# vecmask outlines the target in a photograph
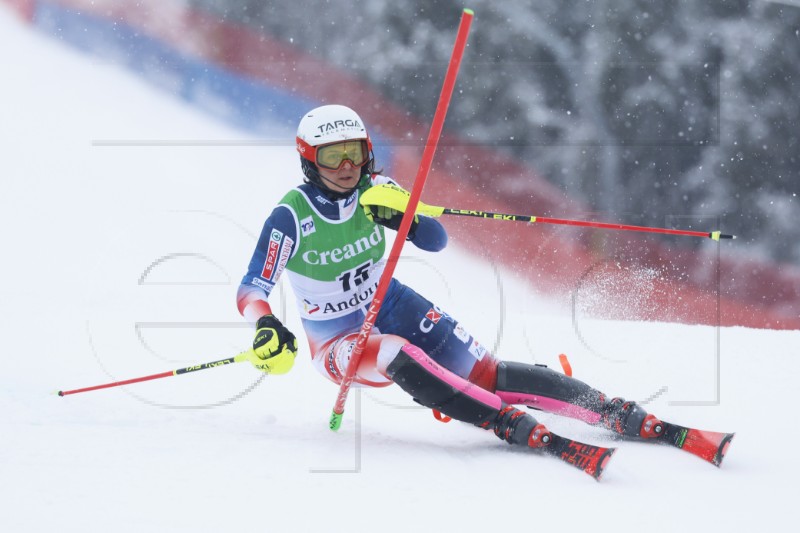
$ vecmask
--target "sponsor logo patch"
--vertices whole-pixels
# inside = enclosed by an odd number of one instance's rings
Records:
[[[320,125],[317,128],[321,134],[336,132],[340,130],[356,128],[360,129],[364,128],[358,120],[350,119],[341,120],[341,119]]]
[[[486,353],[486,349],[479,343],[475,340],[473,340],[468,349],[468,350],[478,361],[482,360]]]
[[[270,236],[270,240],[268,244],[265,262],[262,271],[261,277],[268,280],[271,280],[273,275],[278,257],[278,253],[283,234],[283,233],[277,230],[273,230]]]
[[[469,334],[460,323],[457,323],[454,328],[453,333],[460,341],[466,344],[469,343],[470,336]]]
[[[274,273],[274,279],[280,276],[286,265],[291,255],[292,245],[293,247],[294,241],[290,237],[286,236],[282,245],[279,256],[279,261],[276,269]]]
[[[453,320],[448,314],[443,311],[437,306],[433,305],[428,311],[419,323],[419,330],[424,333],[429,333],[433,328],[443,318],[452,322]]]
[[[329,350],[327,358],[328,369],[329,373],[334,379],[334,381],[338,381],[341,376],[334,362],[335,354],[335,346],[332,346]]]
[[[430,332],[437,323],[443,318],[452,321],[452,318],[438,307],[434,306],[426,312],[425,316],[422,319],[419,324],[419,329],[424,333]]]
[[[354,292],[349,299],[336,302],[330,302],[326,303],[323,309],[323,314],[337,313],[360,307],[366,304],[373,296],[377,287],[378,283],[377,281],[360,292]]]
[[[344,203],[344,207],[347,207],[351,205],[355,200],[358,194],[358,191],[356,191],[349,198],[348,197]]]
[[[309,235],[315,232],[316,228],[314,223],[313,216],[309,216],[300,221],[301,232],[304,237]]]
[[[251,280],[251,284],[260,288],[268,292],[274,288],[274,284],[268,282],[260,278],[254,278]]]
[[[431,308],[426,314],[425,317],[434,324],[438,324],[438,323],[442,317],[442,314],[438,313],[435,308]]]
[[[372,248],[379,245],[383,241],[383,237],[380,230],[380,226],[376,225],[373,231],[367,236],[361,237],[354,242],[346,245],[342,248],[335,248],[331,250],[308,250],[301,255],[304,262],[310,265],[321,265],[336,264],[366,252]]]
[[[304,311],[308,314],[312,314],[320,310],[320,306],[319,304],[315,304],[305,299],[303,300],[304,306]]]

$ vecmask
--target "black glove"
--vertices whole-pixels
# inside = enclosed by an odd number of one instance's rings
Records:
[[[267,373],[280,374],[288,372],[292,367],[297,351],[296,337],[273,315],[265,315],[258,320],[256,326],[257,331],[253,343],[251,362],[256,368]]]
[[[399,229],[404,213],[382,205],[368,205],[364,207],[366,217],[375,222],[395,231]],[[408,240],[412,240],[419,224],[419,218],[415,215],[408,233]]]

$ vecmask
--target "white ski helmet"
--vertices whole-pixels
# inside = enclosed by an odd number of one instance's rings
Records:
[[[317,165],[317,148],[323,146],[347,141],[362,140],[366,142],[367,159],[362,165],[362,172],[371,174],[373,165],[372,144],[363,121],[355,111],[343,105],[325,105],[311,110],[303,116],[298,126],[296,141],[296,148],[301,157],[302,169],[308,180],[324,189],[329,190],[320,177]]]
[[[368,141],[370,150],[372,148],[367,131],[362,120],[356,112],[344,105],[326,105],[311,110],[301,119],[297,132],[297,149],[301,156],[314,162],[314,147],[349,140],[357,140],[362,139]]]

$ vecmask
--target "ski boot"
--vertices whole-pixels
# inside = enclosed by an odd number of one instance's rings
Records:
[[[481,425],[486,429],[493,430],[496,435],[510,444],[526,446],[532,449],[557,458],[589,474],[596,479],[600,478],[608,462],[616,450],[612,448],[605,448],[591,445],[560,436],[549,431],[544,425],[539,423],[530,415],[510,405],[503,405],[493,420]]]
[[[487,422],[482,425],[485,429],[493,429],[495,434],[502,440],[506,441],[510,444],[526,445],[533,449],[542,448],[549,445],[552,439],[551,434],[544,425],[539,423],[530,415],[510,405],[505,405],[498,413],[493,423]]]
[[[647,439],[660,437],[664,430],[664,424],[653,415],[648,413],[635,402],[628,402],[621,398],[614,398],[603,408],[602,422],[605,427],[619,434],[630,437],[637,437]]]

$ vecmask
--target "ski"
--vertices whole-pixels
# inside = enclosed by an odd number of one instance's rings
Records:
[[[699,430],[661,421],[664,429],[655,441],[684,450],[719,467],[735,434]]]
[[[550,432],[550,443],[540,449],[547,454],[558,458],[599,480],[612,456],[617,448],[605,448],[587,444],[560,436]]]

